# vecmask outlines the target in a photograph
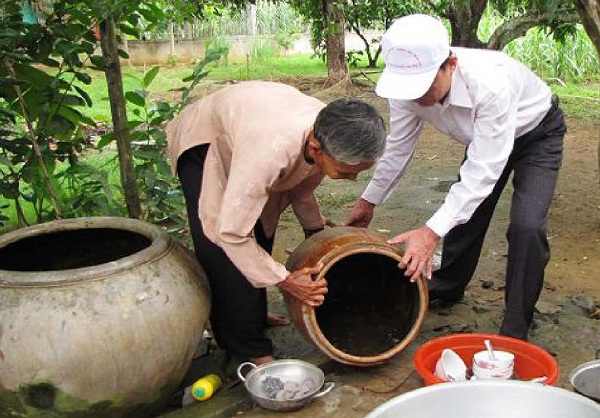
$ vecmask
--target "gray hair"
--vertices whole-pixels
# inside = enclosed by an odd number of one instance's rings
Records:
[[[337,161],[350,165],[354,165],[362,162],[375,161],[384,153],[386,135],[383,119],[374,107],[363,101],[351,98],[343,98],[331,102],[319,112],[315,121],[313,134],[322,147],[323,151]]]

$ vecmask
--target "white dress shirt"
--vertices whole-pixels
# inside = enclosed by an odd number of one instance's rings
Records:
[[[442,238],[454,227],[468,221],[476,209],[492,191],[505,166],[513,148],[515,139],[534,129],[541,122],[551,105],[551,89],[527,67],[503,53],[497,51],[461,48],[451,48],[457,58],[457,66],[453,76],[449,94],[442,104],[438,103],[431,107],[422,107],[413,101],[389,99],[391,126],[384,155],[378,163],[371,181],[363,193],[362,198],[376,205],[383,203],[390,195],[404,173],[413,153],[425,121],[459,142],[468,146],[465,160],[460,169],[460,180],[451,187],[443,204],[425,224]]]

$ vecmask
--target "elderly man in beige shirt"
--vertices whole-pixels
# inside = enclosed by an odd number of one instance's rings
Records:
[[[272,342],[263,334],[268,322],[266,286],[275,285],[311,306],[316,307],[323,303],[327,288],[326,280],[313,280],[312,276],[320,271],[321,265],[290,272],[270,256],[279,216],[287,206],[291,206],[307,236],[324,228],[324,221],[313,192],[325,176],[335,179],[355,179],[358,173],[371,167],[384,151],[385,130],[381,115],[367,103],[353,99],[341,99],[327,105],[284,84],[254,81],[235,84],[224,88],[191,105],[168,125],[169,157],[182,183],[196,256],[206,271],[212,290],[211,324],[217,343],[238,361],[250,360],[257,364],[274,360]]]

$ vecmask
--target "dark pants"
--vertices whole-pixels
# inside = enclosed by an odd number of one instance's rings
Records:
[[[507,233],[508,247],[505,294],[506,311],[500,330],[501,334],[526,340],[533,316],[534,309],[543,285],[544,273],[550,254],[547,236],[548,211],[552,200],[562,158],[563,139],[567,129],[557,99],[553,98],[553,105],[540,124],[532,131],[516,139],[513,150],[505,168],[491,194],[483,201],[469,221],[452,229],[444,238],[441,267],[435,272],[430,288],[430,299],[456,300],[461,298],[476,269],[485,236],[496,205],[512,171],[513,191],[509,225]]]
[[[264,334],[267,315],[267,297],[265,288],[255,288],[236,267],[221,248],[208,239],[204,234],[202,224],[199,218],[198,203],[201,194],[204,162],[209,145],[200,145],[184,152],[178,160],[178,175],[181,181],[186,203],[190,229],[193,240],[196,257],[205,270],[211,287],[212,301],[210,319],[212,331],[219,346],[231,354],[246,359],[271,355],[273,350],[272,343]],[[271,253],[274,239],[265,237],[261,223],[258,221],[254,229],[255,238],[262,248]]]

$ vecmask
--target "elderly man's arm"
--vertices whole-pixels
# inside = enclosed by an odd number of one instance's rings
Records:
[[[315,307],[323,303],[324,296],[327,292],[327,282],[323,279],[313,280],[313,276],[318,274],[321,269],[320,265],[290,273],[283,265],[275,261],[255,240],[252,231],[269,197],[268,192],[270,186],[279,175],[274,169],[272,175],[253,176],[242,167],[234,166],[231,170],[219,218],[218,235],[218,243],[232,261],[254,287],[265,287],[271,285],[275,285],[288,292],[303,302]]]
[[[324,229],[326,222],[321,213],[315,195],[315,190],[322,181],[324,177],[321,173],[307,178],[292,190],[289,195],[292,208],[303,229],[306,238]]]

